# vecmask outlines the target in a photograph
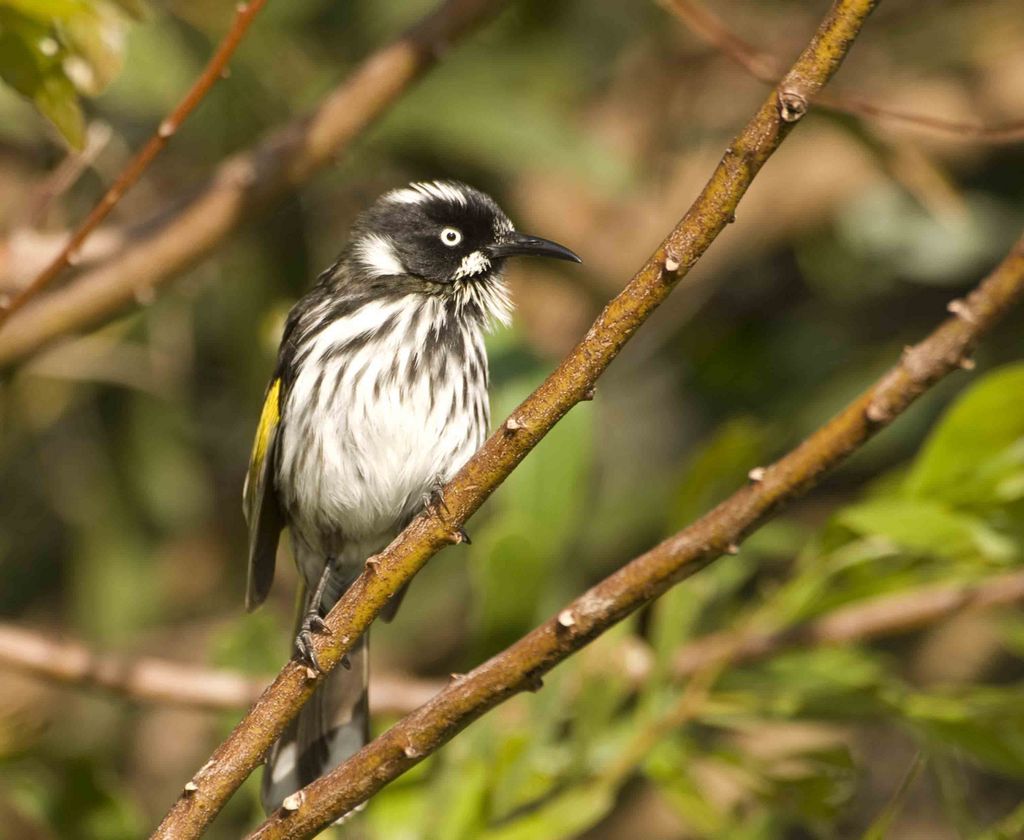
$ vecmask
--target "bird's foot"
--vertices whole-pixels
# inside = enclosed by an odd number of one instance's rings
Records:
[[[436,516],[441,519],[450,515],[444,496],[444,482],[439,475],[434,480],[429,491],[423,494],[423,502],[424,508],[428,509]]]
[[[316,610],[310,610],[304,617],[295,641],[296,650],[300,661],[317,672],[322,673],[313,644],[313,633],[317,632],[321,633],[329,631],[326,623]]]

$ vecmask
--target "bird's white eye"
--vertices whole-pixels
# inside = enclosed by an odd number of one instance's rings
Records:
[[[461,243],[463,239],[463,233],[454,227],[446,227],[441,231],[440,238],[442,243],[449,247],[454,247]]]

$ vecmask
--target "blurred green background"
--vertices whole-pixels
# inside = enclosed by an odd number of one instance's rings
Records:
[[[269,604],[252,616],[242,610],[246,536],[239,501],[249,448],[284,313],[340,248],[354,215],[380,192],[415,179],[458,177],[492,193],[522,229],[564,242],[585,258],[580,270],[531,263],[510,267],[518,320],[490,341],[495,421],[538,384],[686,209],[730,139],[761,101],[766,91],[652,2],[517,0],[462,44],[330,169],[270,209],[143,310],[31,359],[0,386],[0,618],[122,655],[148,654],[269,676],[288,656],[295,572],[283,561]],[[849,837],[1005,839],[1024,835],[1024,622],[1017,608],[960,610],[908,633],[839,645],[805,644],[680,680],[671,666],[680,648],[716,630],[781,633],[836,610],[935,585],[968,585],[1024,569],[1024,319],[1018,311],[982,346],[975,370],[953,375],[813,493],[727,556],[553,672],[542,692],[510,701],[376,797],[344,835],[385,840]],[[1020,144],[997,146],[818,112],[804,120],[757,180],[722,239],[611,367],[593,402],[573,409],[469,525],[474,545],[446,550],[417,578],[394,624],[373,629],[374,673],[444,680],[502,649],[591,583],[693,519],[834,412],[944,316],[946,301],[970,288],[1007,249],[1024,219],[1024,153]],[[229,23],[232,4],[180,0],[142,5],[80,0],[0,0],[0,291],[26,283],[187,88]],[[44,682],[0,667],[0,837],[114,840],[144,836],[239,715],[144,704]],[[202,182],[217,161],[317,103],[360,59],[431,7],[431,2],[270,0],[223,79],[112,218],[111,230],[150,218],[184,187]],[[1019,0],[885,0],[834,84],[894,108],[998,124],[1024,115],[1024,17]],[[787,62],[803,46],[828,4],[807,0],[713,0],[709,5],[758,46]],[[260,820],[253,778],[213,825],[210,838],[238,837]],[[73,184],[53,195],[51,174],[67,161],[68,145],[41,114],[96,153]]]

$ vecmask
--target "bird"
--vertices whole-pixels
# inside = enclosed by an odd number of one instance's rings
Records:
[[[245,606],[250,612],[265,600],[273,583],[278,543],[286,527],[301,586],[294,650],[296,658],[319,671],[312,635],[325,630],[324,616],[360,574],[367,560],[387,546],[484,442],[489,428],[488,371],[485,332],[511,322],[512,302],[502,272],[509,257],[532,256],[582,262],[569,248],[547,239],[521,234],[490,195],[458,181],[420,181],[387,192],[356,217],[342,253],[289,312],[260,416],[242,494],[249,544]],[[368,631],[352,647],[342,665],[329,673],[268,753],[261,788],[262,805],[271,814],[288,797],[356,753],[369,738]],[[405,590],[386,606],[381,618],[391,620]]]

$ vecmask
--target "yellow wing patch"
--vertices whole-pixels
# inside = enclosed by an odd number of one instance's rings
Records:
[[[279,403],[281,379],[277,378],[271,384],[268,390],[258,426],[253,448],[250,466],[250,477],[260,471],[272,436],[280,419],[280,407]]]

